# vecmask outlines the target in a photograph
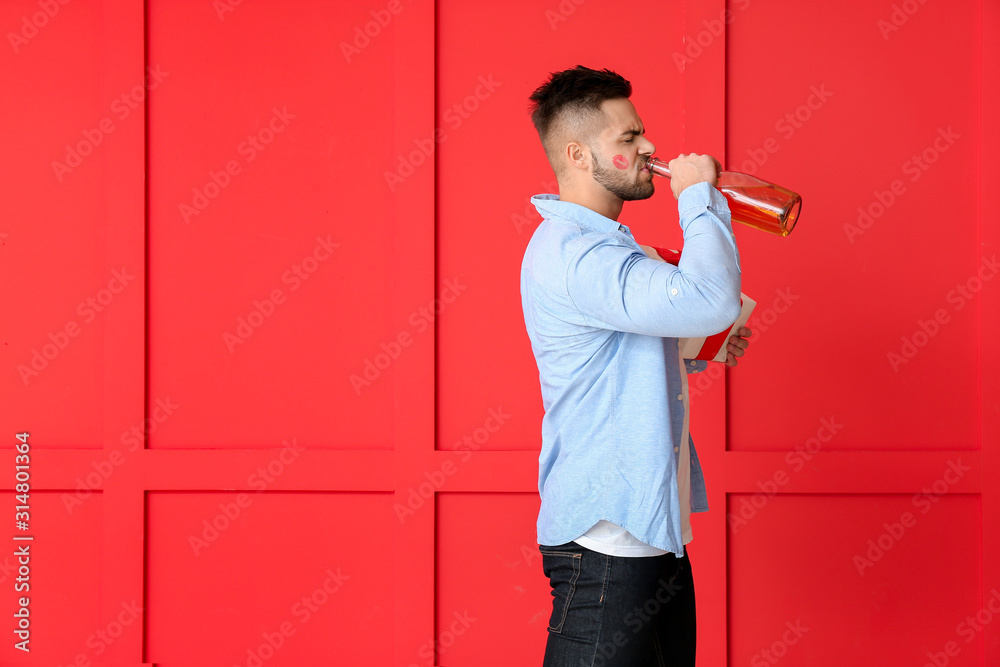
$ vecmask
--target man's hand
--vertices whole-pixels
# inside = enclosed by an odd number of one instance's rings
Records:
[[[660,261],[664,261],[663,259],[656,251],[653,247],[639,244],[639,246],[649,258],[655,259]]]
[[[719,172],[721,171],[721,165],[713,156],[694,154],[682,154],[668,163],[671,174],[671,188],[675,198],[679,198],[680,193],[689,186],[702,182],[707,182],[714,187],[717,185]]]
[[[749,343],[747,339],[752,335],[752,331],[745,326],[740,328],[737,335],[730,336],[727,346],[727,358],[725,362],[727,366],[735,367],[738,363],[738,358],[744,355]]]
[[[752,330],[744,326],[738,330],[738,334],[730,336],[727,345],[727,357],[725,362],[727,366],[735,367],[738,363],[738,358],[744,355],[749,345],[748,337],[752,336]],[[640,247],[648,257],[662,261],[666,261],[650,246],[640,245]]]

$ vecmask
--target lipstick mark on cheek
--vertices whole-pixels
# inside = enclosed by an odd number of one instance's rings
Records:
[[[629,162],[623,155],[617,155],[612,158],[612,162],[617,169],[623,170],[629,168]]]

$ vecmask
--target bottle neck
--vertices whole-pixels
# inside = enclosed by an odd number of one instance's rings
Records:
[[[738,185],[742,186],[761,185],[766,185],[767,183],[753,176],[737,172],[720,171],[716,187],[720,188],[727,185]],[[647,162],[646,165],[653,174],[669,178],[671,177],[671,172],[668,165],[668,162],[655,157],[650,157]]]
[[[672,176],[667,162],[655,157],[651,157],[647,162],[646,165],[653,174],[669,178]]]

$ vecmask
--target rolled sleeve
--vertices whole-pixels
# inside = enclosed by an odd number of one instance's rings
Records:
[[[684,249],[677,267],[651,258],[633,243],[615,234],[589,235],[579,238],[580,246],[570,261],[566,275],[566,292],[586,322],[592,326],[620,331],[665,337],[688,337],[712,335],[732,324],[739,316],[741,286],[739,260],[725,199],[705,182],[684,189],[678,202],[681,226],[684,236]]]

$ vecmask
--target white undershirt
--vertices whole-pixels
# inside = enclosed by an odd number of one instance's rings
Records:
[[[657,556],[671,553],[642,542],[621,526],[607,520],[600,520],[585,533],[573,541],[581,546],[606,555],[633,557]],[[675,452],[679,455],[677,484],[680,504],[681,522],[683,545],[692,541],[692,531],[690,523],[690,472],[689,419],[689,399],[687,373],[683,359],[679,359],[683,401],[683,426],[680,441],[675,447]],[[690,361],[692,366],[696,365],[694,361]]]

